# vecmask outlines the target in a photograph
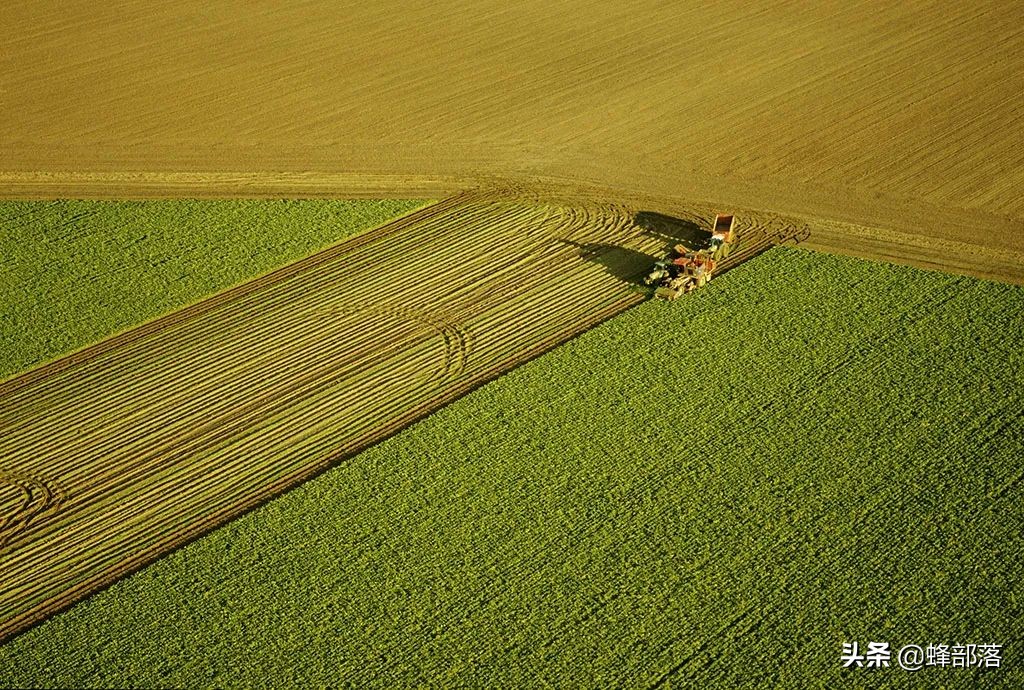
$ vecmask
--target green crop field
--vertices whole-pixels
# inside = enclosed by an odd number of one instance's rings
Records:
[[[1020,687],[1023,675],[1024,520],[1024,290],[1016,287],[780,248],[750,261],[676,304],[647,302],[459,400],[394,437],[0,646],[0,686],[323,686],[646,687],[660,682],[698,687],[822,687],[926,684],[950,687]],[[879,641],[893,644],[1003,644],[1003,669],[928,668],[914,675],[896,668],[842,670],[841,643]]]
[[[132,202],[59,201],[0,201],[0,379],[172,310],[304,256],[423,204],[419,201],[205,201],[175,200]]]

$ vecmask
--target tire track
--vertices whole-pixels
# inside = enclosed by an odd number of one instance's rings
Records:
[[[387,316],[397,316],[426,326],[444,341],[444,358],[440,368],[429,377],[430,381],[439,384],[462,374],[472,350],[473,337],[469,331],[459,324],[445,318],[443,314],[429,312],[399,305],[391,305],[355,304],[357,305],[335,307],[317,312],[326,316],[360,314],[364,313]]]
[[[47,514],[57,511],[65,497],[64,489],[57,482],[50,478],[25,472],[20,472],[0,469],[0,486],[7,485],[16,489],[20,499],[16,505],[8,507],[0,515],[0,548],[2,548],[22,531]]]

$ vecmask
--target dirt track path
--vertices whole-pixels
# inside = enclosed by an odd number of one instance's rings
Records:
[[[514,190],[455,196],[248,283],[0,384],[0,637],[9,635],[231,517],[378,440],[498,374],[643,299],[633,282],[674,238],[672,219],[652,220],[628,207],[544,199]],[[785,238],[762,227],[746,226],[731,266]],[[694,213],[685,220],[707,224],[706,214]]]

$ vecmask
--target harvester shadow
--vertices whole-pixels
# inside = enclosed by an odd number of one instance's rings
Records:
[[[699,249],[707,247],[710,243],[711,233],[692,222],[655,212],[647,211],[641,211],[636,213],[633,220],[635,225],[643,229],[643,233],[666,243],[667,248],[681,243],[692,249]]]
[[[579,250],[579,257],[584,260],[601,266],[605,272],[623,282],[638,286],[643,284],[643,278],[649,271],[656,258],[639,251],[616,245],[600,243],[587,243],[583,244],[567,239],[561,239],[560,242],[573,247]]]

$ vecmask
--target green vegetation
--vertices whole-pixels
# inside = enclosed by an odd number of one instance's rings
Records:
[[[345,237],[374,226],[424,203],[420,201],[205,201],[179,200],[126,202],[68,201],[42,202],[0,202],[0,247],[4,259],[0,274],[0,379],[162,314],[314,252]]]
[[[648,302],[478,390],[378,446],[113,586],[0,648],[0,685],[199,686],[411,685],[513,687],[645,687],[662,680],[701,687],[882,685],[1021,686],[1024,584],[1022,461],[1024,454],[1024,289],[795,250],[773,250],[675,304]],[[1004,643],[1004,669],[926,669],[915,675],[898,669],[840,670],[841,644],[853,640],[906,643]]]

